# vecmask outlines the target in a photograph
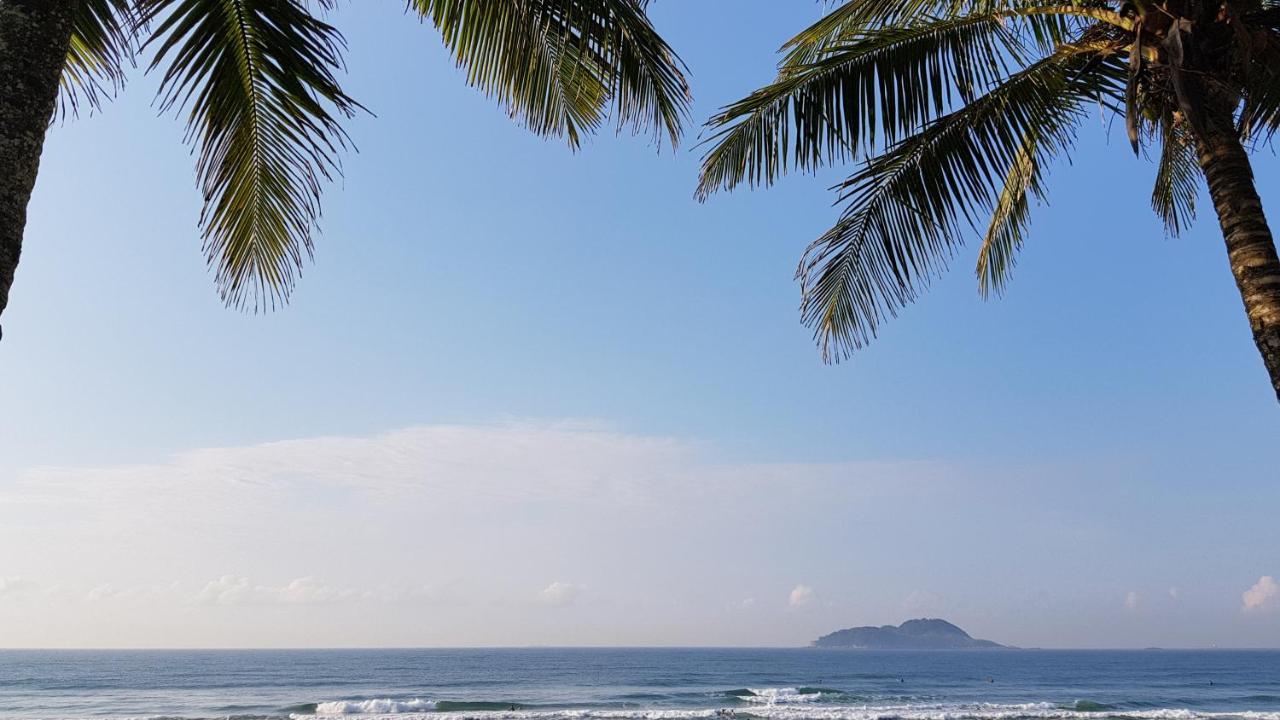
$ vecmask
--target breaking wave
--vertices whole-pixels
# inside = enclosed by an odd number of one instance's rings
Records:
[[[1140,710],[1118,710],[1100,703],[1081,701],[1065,706],[1048,703],[1004,704],[885,704],[815,704],[820,697],[840,692],[811,688],[762,688],[724,691],[722,696],[751,704],[734,711],[713,708],[587,709],[523,708],[500,702],[456,702],[424,700],[417,698],[405,700],[383,699],[335,701],[316,703],[313,712],[291,713],[292,720],[315,720],[317,716],[360,716],[361,720],[409,720],[413,716],[448,714],[470,720],[720,720],[728,717],[743,720],[1280,720],[1280,712],[1247,711],[1213,712],[1176,708]]]
[[[351,700],[342,700],[317,703],[313,714],[320,715],[376,715],[413,714],[433,711],[437,710],[437,702],[417,698],[406,700],[385,699]]]
[[[749,688],[746,694],[735,695],[742,701],[769,705],[810,703],[820,700],[825,692],[829,694],[839,691],[825,691],[819,688],[801,687],[784,687],[780,688]]]

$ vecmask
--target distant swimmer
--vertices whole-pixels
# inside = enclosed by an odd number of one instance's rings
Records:
[[[900,683],[905,683],[905,682],[904,678],[900,678]]]
[[[988,677],[987,680],[988,683],[994,683],[994,679],[992,677]]]
[[[514,704],[513,703],[510,707],[510,711],[513,712],[514,712],[517,710],[517,706]]]

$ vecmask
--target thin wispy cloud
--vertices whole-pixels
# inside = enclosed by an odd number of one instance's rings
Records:
[[[372,593],[326,585],[308,577],[298,578],[281,585],[265,585],[252,583],[249,578],[225,575],[206,584],[195,599],[199,602],[221,605],[254,604],[280,604],[297,605],[330,603],[371,596]]]
[[[785,618],[746,634],[708,623],[724,609],[724,594],[710,589],[732,583],[737,597],[759,597],[779,580],[767,572],[748,585],[737,584],[738,569],[717,560],[732,552],[781,569],[789,541],[821,534],[813,527],[811,497],[827,497],[847,516],[937,487],[955,471],[933,463],[728,463],[716,461],[696,442],[619,432],[597,424],[574,422],[512,422],[488,425],[412,427],[367,437],[320,437],[182,452],[149,462],[95,467],[33,467],[0,487],[0,567],[59,590],[56,603],[76,609],[84,625],[63,630],[59,614],[10,587],[0,607],[22,612],[23,621],[5,642],[48,645],[61,631],[67,644],[90,645],[128,633],[143,645],[175,643],[163,628],[181,627],[187,645],[618,643],[805,642],[812,630],[788,626]],[[637,627],[617,636],[590,635],[622,613],[638,617],[654,611],[675,619],[664,636]],[[779,613],[793,604],[827,612],[805,585],[783,606],[759,604],[757,612]],[[732,532],[732,522],[709,527],[698,519],[704,507],[753,526],[752,533]],[[38,547],[20,524],[49,527]],[[572,607],[572,613],[546,613],[546,607]]]
[[[547,586],[538,593],[538,599],[542,604],[561,607],[574,603],[583,588],[570,582],[554,581]]]
[[[948,614],[954,609],[920,577],[868,586],[863,578],[891,578],[918,552],[954,564],[973,556],[975,545],[944,549],[921,544],[922,531],[960,513],[977,523],[1010,517],[1008,506],[994,510],[981,493],[995,482],[1012,488],[1027,471],[971,470],[924,462],[836,463],[732,463],[694,442],[622,432],[589,422],[514,422],[412,427],[365,437],[321,437],[188,451],[143,463],[29,468],[0,486],[0,615],[6,643],[88,645],[128,636],[145,645],[576,644],[803,643],[834,628]],[[1028,514],[1005,532],[1033,531],[1056,518]],[[656,617],[657,629],[636,624],[611,632],[616,617]],[[886,537],[896,538],[892,553],[848,550],[874,547]],[[76,628],[65,623],[68,612],[83,620]],[[994,576],[987,579],[1004,588],[1010,580]]]
[[[0,576],[0,598],[7,596],[12,596],[31,591],[35,588],[35,583],[20,576]]]

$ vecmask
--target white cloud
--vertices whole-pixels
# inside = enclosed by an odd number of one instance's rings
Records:
[[[122,596],[125,592],[109,583],[92,587],[85,595],[85,599],[90,602],[99,602],[117,598]]]
[[[206,603],[227,605],[236,604],[246,601],[252,594],[252,587],[248,578],[225,575],[215,580],[209,581],[196,597],[197,601]]]
[[[1261,611],[1275,606],[1280,595],[1280,584],[1271,576],[1262,576],[1255,584],[1242,593],[1243,611]]]
[[[81,595],[76,594],[71,588],[50,588],[48,595],[72,599],[81,599],[90,603],[97,603],[113,601],[130,602],[185,601],[189,598],[183,594],[182,584],[176,581],[166,585],[152,585],[124,586],[111,582],[102,583],[92,587]]]
[[[1137,609],[1141,603],[1141,595],[1136,591],[1129,591],[1126,595],[1123,602],[1125,608],[1132,611]]]
[[[808,605],[814,600],[815,596],[813,588],[807,585],[799,584],[792,589],[787,600],[790,607],[797,608]]]
[[[334,602],[366,596],[366,593],[357,590],[345,588],[339,588],[321,584],[309,577],[295,579],[281,587],[267,589],[270,596],[276,602],[287,604],[313,604]]]
[[[556,581],[551,583],[537,594],[539,601],[545,604],[556,606],[563,606],[571,604],[580,595],[581,587],[572,583],[560,581]]]
[[[197,602],[221,605],[260,604],[285,604],[296,605],[329,603],[369,596],[372,594],[349,589],[333,587],[321,584],[309,577],[298,578],[282,585],[255,585],[246,577],[225,575],[206,584],[195,598]]]
[[[189,451],[149,462],[95,467],[38,467],[0,481],[0,565],[8,576],[41,577],[41,588],[59,586],[58,602],[24,609],[5,597],[0,613],[29,610],[17,633],[0,639],[5,644],[271,645],[664,643],[801,642],[793,627],[748,625],[749,612],[719,624],[725,601],[718,589],[736,587],[742,569],[724,558],[754,557],[761,587],[794,585],[785,560],[794,547],[826,545],[811,499],[819,497],[843,518],[858,517],[965,482],[969,478],[956,469],[929,463],[731,463],[720,460],[696,443],[613,431],[579,423],[508,423],[495,425],[413,427],[368,437],[322,437]],[[758,529],[752,533],[708,532],[706,508]],[[607,613],[640,612],[642,607],[665,632],[608,622]],[[929,500],[921,512],[952,513],[941,500]],[[559,602],[571,605],[573,613],[544,612]],[[274,608],[308,605],[307,613],[282,613]],[[597,597],[590,588],[633,588]],[[421,621],[429,603],[434,622]]]
[[[177,454],[164,463],[96,468],[39,467],[24,473],[21,492],[0,494],[0,505],[53,503],[89,507],[104,501],[115,505],[134,500],[129,491],[151,492],[147,505],[178,495],[194,507],[210,502],[224,505],[236,498],[254,494],[264,499],[300,491],[352,492],[372,501],[403,501],[404,496],[429,492],[435,500],[478,497],[497,502],[520,502],[546,496],[587,498],[623,502],[650,495],[647,488],[668,474],[687,468],[692,447],[674,440],[614,433],[578,424],[516,423],[492,426],[436,426],[407,428],[371,437],[321,437],[234,447],[199,449]],[[637,472],[617,473],[618,466],[636,468]]]
[[[0,576],[0,597],[16,595],[34,589],[36,585],[33,581],[28,580],[20,576]]]
[[[281,508],[297,518],[317,506],[351,506],[354,500],[398,510],[415,501],[427,501],[417,509],[438,508],[452,503],[519,504],[542,500],[577,501],[616,506],[672,506],[672,498],[709,497],[724,505],[726,488],[743,498],[780,496],[777,490],[798,483],[840,493],[846,500],[877,496],[889,487],[895,492],[918,490],[924,482],[951,475],[942,467],[926,463],[730,464],[707,463],[698,459],[698,446],[673,439],[618,433],[579,423],[510,423],[497,425],[412,427],[369,437],[322,437],[186,451],[158,463],[89,468],[39,467],[27,471],[0,493],[0,519],[14,512],[56,511],[64,515],[78,511],[118,527],[126,520],[145,518],[147,527],[165,523],[184,528],[194,516],[214,516],[225,526],[280,520]]]

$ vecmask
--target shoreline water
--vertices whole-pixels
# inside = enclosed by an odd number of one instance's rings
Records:
[[[1280,720],[1280,651],[1254,650],[998,651],[991,650],[893,651],[711,648],[691,649],[488,648],[443,650],[124,650],[0,651],[0,720],[115,720],[133,718],[267,720],[321,720],[325,718],[493,720],[821,720]]]

